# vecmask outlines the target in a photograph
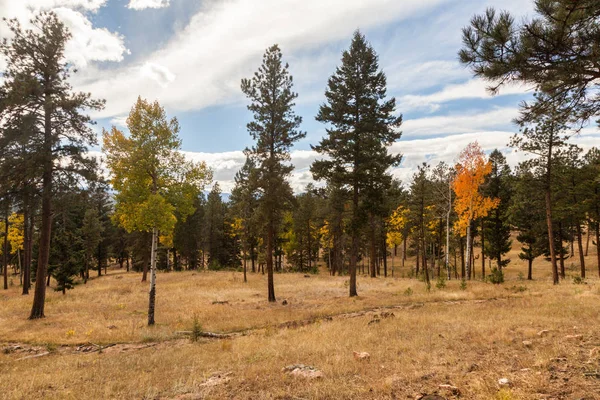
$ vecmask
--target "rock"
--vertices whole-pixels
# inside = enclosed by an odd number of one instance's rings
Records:
[[[568,335],[564,337],[567,340],[581,340],[583,339],[583,335],[579,334],[575,334],[577,335]]]
[[[368,325],[377,324],[375,323],[380,323],[381,320],[379,319],[371,319],[373,320],[369,321]]]
[[[306,275],[305,273],[304,278],[310,278],[311,276],[307,274]]]
[[[510,387],[512,386],[512,382],[507,378],[502,378],[498,380],[498,385],[501,387]]]
[[[526,340],[521,343],[525,346],[525,347],[530,348],[533,346],[533,342],[531,341]]]
[[[219,373],[215,374],[210,377],[205,381],[198,386],[205,387],[212,387],[228,383],[231,379],[229,376],[233,373],[231,372],[228,372],[224,373]]]
[[[283,372],[287,373],[292,376],[300,377],[308,379],[317,379],[324,378],[324,373],[316,368],[311,366],[307,366],[303,364],[296,364],[294,365],[287,366],[282,369]]]
[[[458,387],[448,384],[441,384],[437,387],[439,387],[439,389],[448,391],[450,393],[455,396],[459,396],[460,395],[460,391]]]
[[[538,332],[537,335],[541,337],[545,336],[551,331],[547,330],[542,330]]]
[[[355,360],[361,360],[359,361],[369,360],[370,358],[370,354],[367,352],[358,352],[354,351],[353,354]]]
[[[111,330],[116,329],[117,329],[119,328],[115,325],[111,325],[107,326],[107,329]]]
[[[284,299],[282,302],[282,305],[288,305],[288,301]]]

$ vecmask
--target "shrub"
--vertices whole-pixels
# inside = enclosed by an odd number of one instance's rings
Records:
[[[465,279],[462,279],[460,285],[460,289],[462,290],[466,290],[467,288],[467,283]]]
[[[437,279],[436,288],[442,290],[440,289],[444,289],[446,286],[446,279],[442,273]]]
[[[196,342],[201,336],[202,332],[202,328],[200,322],[199,324],[199,319],[197,315],[195,314],[193,318],[191,333],[190,338],[192,342]]]
[[[500,284],[504,282],[504,276],[503,271],[497,268],[492,268],[492,271],[489,277],[489,281],[494,284]]]

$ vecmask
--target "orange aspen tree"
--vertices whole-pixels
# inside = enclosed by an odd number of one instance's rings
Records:
[[[490,174],[492,167],[491,163],[487,159],[479,144],[476,141],[468,144],[466,148],[460,153],[458,163],[456,166],[456,176],[452,184],[456,197],[454,208],[458,216],[456,224],[461,236],[467,235],[466,256],[466,275],[469,280],[471,277],[471,225],[472,221],[478,218],[485,217],[489,212],[497,207],[500,200],[483,196],[479,191],[480,187],[483,183],[486,176]]]

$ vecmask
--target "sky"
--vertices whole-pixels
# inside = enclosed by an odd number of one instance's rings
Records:
[[[162,103],[169,117],[177,117],[181,126],[182,150],[189,159],[206,161],[224,192],[232,190],[234,174],[244,163],[243,149],[254,144],[245,127],[252,117],[246,107],[248,102],[240,90],[240,79],[251,76],[259,66],[265,49],[275,43],[279,45],[292,75],[298,97],[295,110],[304,119],[300,128],[308,134],[292,149],[292,161],[295,167],[289,182],[297,193],[313,180],[308,167],[319,156],[310,149],[325,135],[325,125],[314,120],[320,104],[324,102],[324,90],[355,30],[360,28],[379,55],[380,66],[387,76],[388,95],[396,98],[398,113],[403,115],[402,138],[391,146],[390,152],[403,154],[402,164],[390,172],[407,184],[418,165],[426,162],[434,165],[441,161],[452,163],[469,142],[477,140],[486,152],[499,148],[513,166],[526,156],[508,147],[509,140],[519,129],[511,122],[518,114],[519,103],[532,97],[531,88],[519,86],[506,87],[495,97],[486,92],[486,83],[473,77],[469,70],[458,62],[457,53],[461,47],[461,29],[468,24],[472,16],[490,7],[511,11],[519,20],[532,15],[532,1],[516,0],[0,0],[0,17],[17,18],[26,26],[29,19],[40,10],[54,10],[74,35],[66,49],[66,56],[78,71],[71,78],[74,89],[92,93],[93,97],[107,100],[105,110],[91,113],[97,124],[94,128],[98,133],[113,126],[126,130],[126,117],[138,96]],[[595,126],[590,126],[573,140],[586,149],[600,142],[600,134]],[[0,26],[0,37],[10,36],[3,21]],[[101,152],[99,144],[90,151]]]

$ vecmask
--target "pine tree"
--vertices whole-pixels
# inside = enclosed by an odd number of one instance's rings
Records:
[[[490,198],[499,199],[498,206],[492,210],[488,216],[483,218],[484,229],[486,241],[484,251],[489,258],[497,262],[497,267],[499,271],[510,262],[510,259],[502,259],[502,256],[509,252],[511,248],[511,242],[510,237],[511,229],[508,219],[508,209],[510,205],[512,187],[510,168],[507,163],[504,155],[496,149],[489,155],[489,161],[491,164],[491,171],[483,185],[482,190],[483,194]]]
[[[12,41],[4,40],[0,48],[7,61],[7,66],[4,72],[2,111],[3,123],[8,126],[13,126],[21,121],[24,115],[30,118],[28,125],[33,135],[31,142],[35,142],[31,149],[38,163],[41,180],[41,211],[39,249],[39,255],[37,261],[37,277],[33,305],[29,319],[44,318],[44,310],[46,287],[44,278],[47,274],[52,226],[53,187],[55,179],[61,169],[66,173],[84,173],[89,171],[91,161],[83,157],[88,145],[96,143],[96,134],[89,128],[90,118],[82,113],[85,109],[99,110],[103,107],[104,102],[90,99],[90,95],[85,93],[74,93],[68,81],[71,67],[64,59],[65,46],[71,35],[53,12],[42,12],[31,21],[34,29],[24,30],[16,20],[8,20],[8,25],[13,34]],[[68,160],[70,162],[61,165],[57,160]]]
[[[261,215],[265,224],[266,262],[268,278],[268,302],[276,302],[273,278],[273,256],[275,248],[275,236],[284,210],[288,208],[292,197],[292,190],[286,179],[294,167],[286,163],[290,158],[290,149],[295,142],[305,137],[305,133],[298,130],[303,119],[292,111],[298,94],[293,91],[293,81],[288,64],[283,64],[281,51],[277,45],[272,45],[264,54],[262,64],[252,78],[242,80],[241,89],[250,101],[248,108],[253,114],[254,120],[247,124],[247,129],[256,143],[252,148],[246,150],[246,154],[251,156],[256,166],[256,186],[260,193],[258,202]]]
[[[532,274],[532,268],[534,260],[543,253],[547,245],[547,232],[545,222],[543,185],[542,181],[536,178],[526,165],[521,165],[516,171],[512,187],[512,191],[511,202],[508,211],[510,224],[517,230],[517,239],[522,245],[519,258],[528,261],[528,280],[533,279]]]
[[[384,73],[379,71],[378,58],[374,50],[361,33],[356,30],[349,49],[343,52],[342,64],[329,79],[325,94],[327,101],[319,109],[317,120],[328,125],[326,137],[313,149],[328,158],[315,161],[311,168],[314,178],[318,180],[324,180],[330,185],[343,188],[349,192],[352,206],[352,217],[348,228],[351,239],[350,264],[349,268],[350,278],[349,293],[351,297],[357,295],[356,284],[356,271],[359,249],[360,232],[364,226],[365,202],[367,193],[373,194],[392,180],[386,173],[387,169],[400,163],[400,156],[388,154],[388,146],[400,138],[401,134],[397,129],[401,124],[403,117],[395,115],[395,98],[386,99],[386,78]]]
[[[255,272],[256,248],[258,240],[257,223],[257,206],[258,202],[255,184],[256,172],[255,166],[252,158],[247,157],[243,167],[235,174],[235,186],[232,191],[230,199],[232,215],[238,220],[239,225],[240,241],[242,246],[244,274],[244,282],[247,282],[247,260],[249,256],[252,267],[252,272]]]
[[[583,123],[596,116],[600,107],[600,97],[596,95],[600,78],[600,69],[597,62],[596,50],[600,45],[600,3],[596,0],[535,0],[535,17],[515,23],[515,18],[507,12],[497,12],[490,7],[485,14],[473,16],[470,26],[463,29],[463,48],[459,53],[461,62],[470,66],[474,74],[491,82],[491,89],[494,93],[503,85],[513,82],[528,84],[545,93],[553,100],[562,99],[567,100],[568,115],[571,122]],[[521,121],[530,122],[542,115],[552,113],[552,102],[536,102],[532,104],[523,103]]]

